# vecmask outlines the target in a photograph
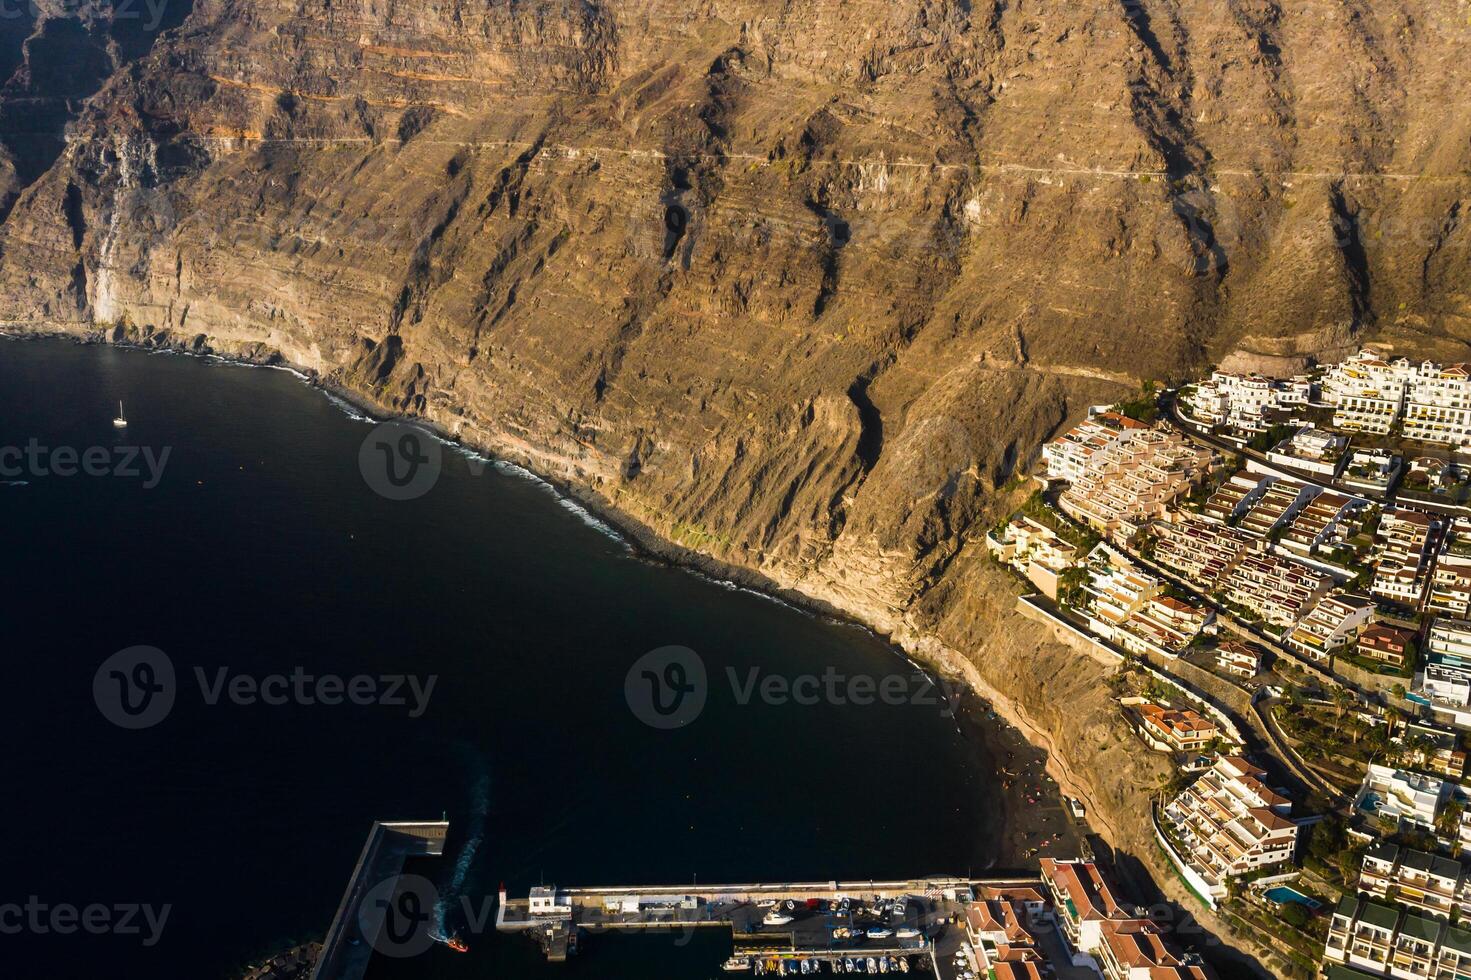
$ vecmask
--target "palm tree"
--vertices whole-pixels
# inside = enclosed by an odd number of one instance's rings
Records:
[[[1430,736],[1418,734],[1403,739],[1401,754],[1404,761],[1414,764],[1423,766],[1427,765],[1437,747],[1436,742]]]
[[[1079,608],[1084,604],[1087,595],[1086,586],[1091,580],[1088,568],[1075,566],[1067,569],[1062,573],[1059,580],[1058,597],[1059,603],[1070,608]]]
[[[1368,747],[1372,754],[1371,759],[1376,758],[1389,747],[1389,734],[1387,725],[1375,725],[1369,732],[1366,739]]]
[[[1337,736],[1340,732],[1342,720],[1346,711],[1355,701],[1353,696],[1346,688],[1338,687],[1333,691],[1332,699],[1336,712],[1334,731]]]
[[[1455,800],[1449,800],[1437,816],[1435,822],[1437,830],[1444,836],[1458,842],[1454,846],[1455,850],[1459,852],[1459,829],[1464,809],[1463,804]]]

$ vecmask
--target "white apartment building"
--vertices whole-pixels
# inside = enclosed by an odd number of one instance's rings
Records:
[[[1133,909],[1125,906],[1108,881],[1094,863],[1077,859],[1059,860],[1044,856],[1040,861],[1040,872],[1056,910],[1057,924],[1072,952],[1075,965],[1096,965],[1089,955],[1097,952],[1102,945],[1105,930],[1125,921],[1136,919]]]
[[[1081,479],[1091,459],[1096,455],[1112,446],[1127,433],[1148,428],[1145,424],[1113,412],[1104,412],[1090,417],[1043,446],[1042,455],[1047,475],[1051,479],[1074,483]]]
[[[1262,654],[1256,649],[1244,643],[1236,641],[1225,641],[1220,644],[1217,650],[1217,665],[1227,673],[1245,678],[1251,678],[1260,673],[1262,666]]]
[[[1458,980],[1471,975],[1471,933],[1436,916],[1424,915],[1357,896],[1345,895],[1330,921],[1325,947],[1323,973],[1327,980],[1362,980],[1366,978],[1389,977],[1405,980]]]
[[[1108,638],[1145,604],[1163,591],[1163,583],[1157,578],[1141,571],[1131,565],[1111,561],[1105,564],[1095,561],[1090,555],[1089,568],[1089,582],[1085,588],[1091,598],[1091,624],[1095,631]]]
[[[1243,531],[1261,538],[1267,537],[1280,526],[1292,519],[1321,493],[1320,488],[1289,479],[1276,479],[1257,502],[1246,512],[1237,525]]]
[[[1230,523],[1240,517],[1266,493],[1273,483],[1273,478],[1238,472],[1213,492],[1206,501],[1201,512],[1202,517],[1224,524]]]
[[[1238,374],[1216,371],[1210,378],[1195,385],[1182,400],[1182,405],[1190,416],[1200,422],[1211,425],[1225,425],[1249,432],[1261,431],[1266,428],[1266,416],[1271,409],[1305,406],[1311,399],[1313,386],[1308,378],[1299,377],[1288,380],[1270,378],[1255,374]]]
[[[1471,908],[1471,878],[1466,878],[1461,863],[1450,858],[1399,846],[1385,840],[1378,840],[1365,851],[1358,887],[1360,892],[1382,899],[1390,898],[1402,905],[1445,918],[1457,915],[1464,917]]]
[[[1079,548],[1064,540],[1050,528],[1023,515],[1015,518],[1004,528],[999,536],[987,534],[987,546],[992,555],[1021,572],[1049,598],[1056,600],[1061,574],[1080,559]]]
[[[1106,448],[1091,456],[1078,479],[1062,494],[1058,504],[1064,513],[1112,540],[1129,541],[1147,522],[1164,517],[1172,506],[1207,474],[1215,458],[1211,451],[1191,445],[1176,428],[1160,428],[1129,431]]]
[[[1459,363],[1442,366],[1428,361],[1413,369],[1404,410],[1404,435],[1408,438],[1460,446],[1471,446],[1471,365]]]
[[[1378,534],[1381,541],[1375,560],[1376,571],[1370,591],[1373,595],[1394,601],[1411,608],[1418,608],[1428,584],[1431,537],[1440,525],[1438,521],[1421,512],[1403,509],[1396,509],[1385,513],[1379,525]]]
[[[1369,971],[1370,976],[1386,975],[1402,913],[1398,908],[1361,899],[1355,896],[1344,895],[1331,920],[1325,947],[1325,973],[1332,977],[1332,971],[1326,964],[1337,964]]]
[[[1107,555],[1104,544],[1099,546],[1088,560],[1089,581],[1085,588],[1089,596],[1088,609],[1089,626],[1094,633],[1118,643],[1131,652],[1174,656],[1214,621],[1214,610],[1195,607],[1164,595],[1164,582],[1140,570],[1131,563]]]
[[[1285,638],[1288,645],[1319,661],[1324,661],[1343,650],[1373,618],[1377,606],[1370,597],[1357,593],[1336,593],[1326,596]]]
[[[1356,803],[1356,808],[1402,827],[1412,827],[1433,833],[1435,817],[1443,802],[1446,792],[1446,782],[1436,777],[1377,764],[1370,763]]]
[[[1424,669],[1416,675],[1415,698],[1425,704],[1435,717],[1462,728],[1471,728],[1471,667],[1441,661],[1436,657],[1432,656]]]
[[[1425,637],[1425,654],[1462,663],[1471,666],[1471,621],[1441,616],[1433,619]]]
[[[1126,649],[1138,653],[1156,652],[1168,657],[1175,657],[1215,620],[1214,609],[1194,606],[1169,596],[1156,596],[1145,603],[1125,624],[1115,638]]]
[[[1323,400],[1335,407],[1334,424],[1343,429],[1381,434],[1389,432],[1394,423],[1402,419],[1404,437],[1429,442],[1471,447],[1471,365],[1461,363],[1442,365],[1428,361],[1415,366],[1404,358],[1388,361],[1374,350],[1365,350],[1328,370],[1321,382]]]
[[[1459,516],[1450,524],[1436,560],[1424,604],[1425,611],[1461,618],[1466,617],[1471,610],[1471,520]]]
[[[1464,805],[1465,797],[1460,785],[1431,775],[1371,763],[1355,802],[1355,808],[1361,812],[1374,815],[1398,831],[1413,829],[1434,835],[1447,848],[1471,845],[1471,813],[1463,810],[1457,824],[1443,831],[1437,827],[1437,820],[1451,801]]]
[[[1319,478],[1332,480],[1343,466],[1348,441],[1346,437],[1321,430],[1309,425],[1270,450],[1267,455],[1268,460],[1279,465],[1308,472]]]
[[[1162,928],[1157,923],[1140,921],[1121,928],[1111,929],[1105,933],[1100,955],[1106,980],[1161,980],[1174,976],[1182,976],[1179,972],[1187,967],[1187,960],[1161,936]]]
[[[1381,434],[1388,433],[1403,412],[1406,393],[1413,369],[1407,360],[1384,361],[1376,351],[1366,349],[1329,369],[1320,382],[1324,401],[1335,407],[1334,424],[1341,429]]]
[[[1319,495],[1300,510],[1287,526],[1278,542],[1278,546],[1304,556],[1330,551],[1343,544],[1362,527],[1368,505],[1367,501],[1328,490]]]
[[[1471,727],[1471,622],[1445,617],[1436,617],[1431,623],[1424,640],[1425,667],[1416,676],[1412,699],[1426,706],[1436,718],[1464,728]]]
[[[1181,391],[1180,406],[1187,415],[1198,422],[1210,425],[1224,425],[1231,414],[1231,398],[1222,389],[1221,382],[1217,379],[1221,372],[1217,372],[1208,380],[1201,381]]]
[[[1186,880],[1205,885],[1209,898],[1219,901],[1227,895],[1226,879],[1293,859],[1299,826],[1289,818],[1292,802],[1265,785],[1266,772],[1239,757],[1225,756],[1164,808],[1163,817],[1177,841],[1171,844],[1177,864],[1182,863],[1191,871]]]
[[[1229,602],[1253,611],[1269,624],[1290,627],[1303,618],[1334,585],[1333,578],[1301,562],[1270,553],[1252,553],[1242,558],[1223,581],[1222,592]]]
[[[1159,525],[1154,558],[1158,563],[1179,573],[1201,588],[1211,588],[1236,566],[1241,559],[1259,546],[1259,542],[1241,531],[1188,515],[1177,523]]]

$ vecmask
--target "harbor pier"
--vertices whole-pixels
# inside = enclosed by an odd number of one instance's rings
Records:
[[[729,929],[734,951],[727,969],[779,974],[825,969],[834,972],[870,972],[882,965],[882,971],[937,973],[938,957],[952,954],[963,930],[957,923],[979,888],[1040,888],[1036,878],[977,879],[935,877],[923,879],[579,888],[534,887],[526,898],[511,898],[501,889],[495,925],[500,932],[520,932],[537,941],[550,960],[560,961],[576,951],[578,935],[617,932],[683,931],[708,928]]]

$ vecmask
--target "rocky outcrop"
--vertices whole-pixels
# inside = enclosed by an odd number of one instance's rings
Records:
[[[975,556],[980,529],[1000,511],[1006,486],[1063,420],[1150,379],[1181,378],[1229,354],[1287,364],[1375,337],[1453,357],[1471,336],[1466,270],[1471,116],[1449,111],[1469,96],[1465,11],[1439,0],[1287,4],[1272,0],[822,0],[796,5],[767,0],[435,0],[346,4],[317,0],[197,0],[174,30],[127,47],[103,18],[70,18],[107,58],[106,80],[66,91],[67,139],[51,160],[0,150],[0,184],[14,199],[0,232],[0,318],[22,327],[93,332],[260,358],[275,352],[393,410],[417,414],[577,488],[663,539],[840,608],[919,647],[930,641],[959,654],[1048,733],[1075,773],[1120,760],[1096,666],[1074,661],[994,598],[1000,579]],[[1128,847],[1148,851],[1136,790],[1096,777],[1092,792]],[[39,90],[37,46],[59,26],[44,17],[0,48],[15,92]]]

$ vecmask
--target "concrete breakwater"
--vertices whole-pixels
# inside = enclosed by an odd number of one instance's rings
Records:
[[[380,934],[391,927],[386,908],[376,908],[374,898],[381,892],[393,898],[405,862],[409,857],[442,856],[449,827],[447,820],[416,822],[374,822],[324,941],[312,980],[355,980],[363,976],[376,948],[381,946]]]

